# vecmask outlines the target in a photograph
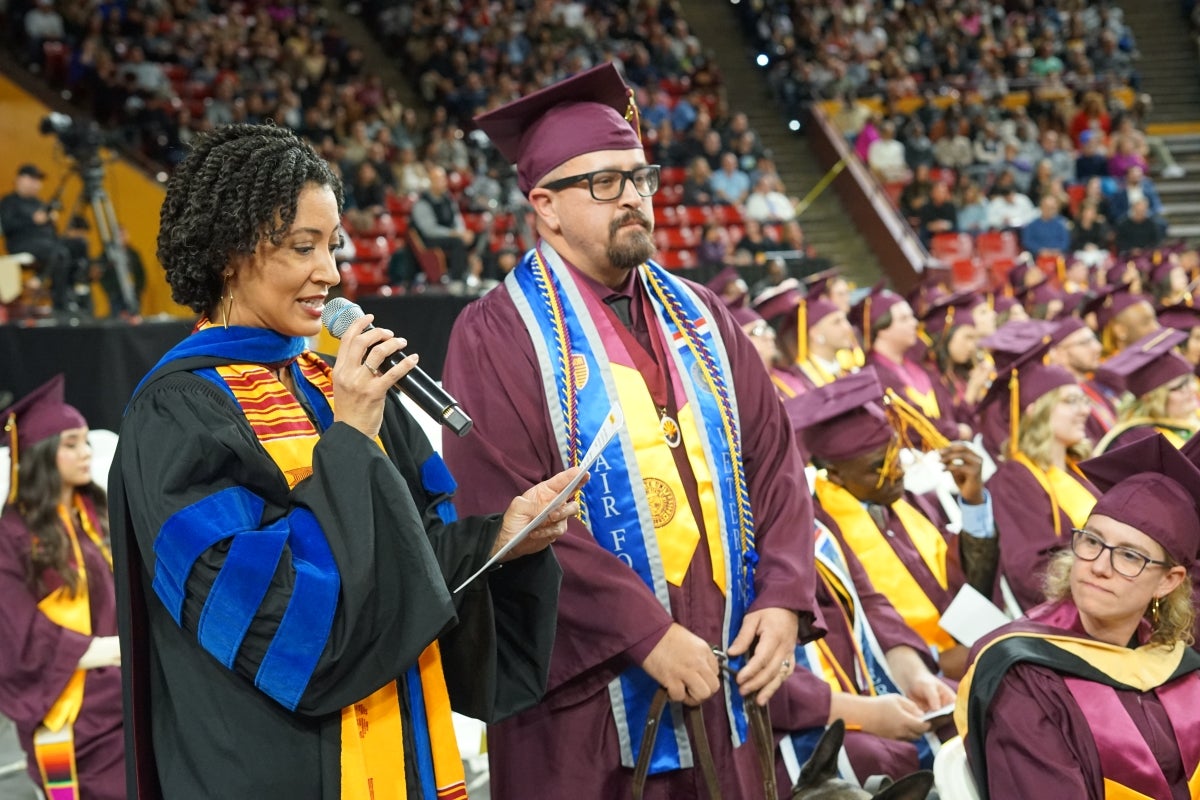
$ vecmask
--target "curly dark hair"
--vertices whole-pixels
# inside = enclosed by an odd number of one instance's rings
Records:
[[[263,237],[278,245],[294,223],[299,195],[305,186],[315,184],[333,189],[340,214],[343,204],[342,183],[325,160],[290,130],[275,125],[228,125],[201,136],[171,177],[161,211],[157,255],[164,268],[175,301],[203,313],[214,308],[223,292],[222,274],[235,256],[252,254]]]

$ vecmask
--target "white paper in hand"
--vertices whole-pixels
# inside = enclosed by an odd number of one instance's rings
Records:
[[[454,590],[454,594],[459,592],[501,559],[534,530],[543,524],[551,512],[573,495],[593,464],[623,423],[623,417],[619,408],[613,407],[608,413],[605,421],[582,458],[578,475],[543,508],[525,527],[498,551],[475,573]]]
[[[964,585],[939,619],[939,626],[959,642],[968,647],[973,646],[978,639],[1010,621],[1009,617],[988,599],[968,584]]]

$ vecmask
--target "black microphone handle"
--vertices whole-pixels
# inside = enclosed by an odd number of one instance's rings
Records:
[[[394,393],[398,391],[404,393],[424,412],[451,430],[459,437],[465,436],[471,429],[473,422],[462,410],[457,401],[417,365],[391,388]],[[408,356],[401,350],[385,358],[378,368],[379,372],[386,372]]]

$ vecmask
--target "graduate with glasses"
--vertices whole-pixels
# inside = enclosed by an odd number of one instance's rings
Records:
[[[1155,434],[1080,464],[1084,472],[1103,493],[1083,526],[1071,531],[1070,545],[1051,560],[1045,585],[1047,602],[1030,610],[1027,617],[995,630],[972,650],[972,665],[959,690],[956,719],[981,798],[1058,797],[1086,800],[1117,797],[1200,798],[1200,655],[1192,648],[1194,611],[1189,573],[1200,545],[1200,469],[1161,435]]]
[[[608,445],[581,495],[581,513],[554,549],[564,572],[548,691],[542,704],[488,730],[493,797],[628,797],[633,791],[637,758],[650,755],[644,798],[701,797],[760,797],[775,768],[763,769],[751,730],[752,705],[763,706],[794,670],[794,645],[815,637],[812,503],[802,491],[803,465],[792,430],[753,345],[717,295],[654,264],[652,196],[658,187],[658,168],[647,160],[630,91],[612,64],[604,64],[493,110],[475,121],[511,162],[535,215],[538,240],[502,285],[462,311],[451,336],[444,371],[445,385],[473,415],[472,436],[444,444],[448,464],[474,490],[461,509],[490,504],[515,484],[578,462],[613,406],[623,411],[624,426]],[[659,725],[650,705],[662,686],[673,702]],[[716,787],[705,786],[705,745],[709,748]],[[728,656],[737,678],[726,677],[716,648]]]

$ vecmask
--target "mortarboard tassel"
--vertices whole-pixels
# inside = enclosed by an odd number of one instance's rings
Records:
[[[908,447],[913,447],[911,438],[907,435],[910,430],[920,438],[926,451],[944,448],[950,444],[949,440],[939,431],[928,418],[889,387],[885,392],[884,405],[892,424]]]
[[[796,363],[802,363],[808,359],[807,335],[807,304],[806,299],[801,298],[798,304],[797,313],[797,323],[798,327],[797,336],[797,350]]]
[[[6,504],[12,504],[16,502],[18,487],[18,456],[17,423],[16,414],[11,412],[5,425],[5,430],[10,446],[10,489]]]

